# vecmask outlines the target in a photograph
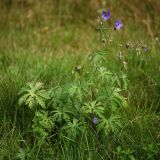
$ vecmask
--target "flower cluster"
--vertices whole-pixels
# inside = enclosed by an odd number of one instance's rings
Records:
[[[146,53],[146,51],[147,53],[149,49],[148,48],[146,45],[147,44],[143,44],[145,43],[141,41],[139,42],[129,42],[125,44],[125,46],[127,49],[131,49],[136,51],[136,52],[138,56],[141,52],[141,50]]]
[[[102,11],[102,20],[104,21],[108,21],[111,17],[110,10],[106,11]],[[122,21],[118,19],[117,19],[114,24],[114,29],[116,30],[120,30],[123,25]]]

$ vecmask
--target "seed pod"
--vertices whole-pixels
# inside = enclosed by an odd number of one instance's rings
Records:
[[[126,43],[125,47],[128,48],[130,47],[129,43]]]
[[[106,39],[104,37],[102,40],[103,45],[104,44],[106,43]]]

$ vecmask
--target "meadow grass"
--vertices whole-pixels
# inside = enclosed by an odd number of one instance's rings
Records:
[[[160,155],[160,117],[159,113],[160,93],[160,66],[159,44],[150,33],[142,28],[137,26],[133,20],[126,21],[123,29],[119,32],[113,31],[113,43],[108,43],[106,48],[100,50],[99,39],[99,34],[96,30],[96,17],[92,18],[86,23],[83,16],[74,22],[74,17],[70,17],[68,11],[75,12],[75,8],[70,9],[59,4],[62,8],[58,10],[58,17],[51,19],[45,14],[41,17],[29,18],[27,23],[23,18],[27,15],[22,15],[22,21],[18,21],[16,16],[11,15],[15,11],[15,15],[19,16],[18,11],[14,10],[6,17],[11,21],[5,21],[1,20],[0,30],[0,139],[0,159],[8,160],[12,159],[29,160],[49,160],[54,159],[71,160],[78,159],[82,160],[117,159],[125,160],[132,159],[159,159]],[[130,41],[137,42],[143,40],[149,48],[148,52],[137,55],[136,51],[125,48],[125,44]],[[33,98],[33,103],[28,103],[23,99],[22,103],[19,103],[21,97],[32,91],[31,98],[38,95],[42,98],[38,102]],[[124,54],[125,60],[127,64],[127,69],[116,55],[121,50]],[[98,117],[98,124],[92,121],[93,117]],[[67,17],[60,17],[63,12],[68,13]],[[63,113],[63,116],[57,118],[58,113]],[[3,17],[6,18],[4,10]],[[121,9],[120,13],[124,13]]]

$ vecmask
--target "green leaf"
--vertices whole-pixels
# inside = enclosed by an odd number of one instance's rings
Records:
[[[32,83],[28,83],[26,87],[21,89],[21,92],[20,90],[19,95],[21,95],[20,99],[19,97],[19,102],[18,102],[20,106],[24,104],[28,106],[31,109],[36,108],[38,106],[42,107],[44,110],[46,107],[45,102],[46,104],[46,102],[49,98],[49,91],[43,89],[43,84],[39,82],[35,83],[36,84]]]

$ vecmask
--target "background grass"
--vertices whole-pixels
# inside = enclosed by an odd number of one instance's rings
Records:
[[[160,117],[159,113],[160,109],[159,105],[160,101],[160,54],[159,56],[160,45],[159,41],[160,35],[159,29],[160,25],[159,9],[160,5],[158,0],[130,1],[132,0],[125,1],[121,0],[117,1],[96,1],[92,0],[88,1],[84,0],[79,1],[67,0],[54,1],[48,0],[44,1],[32,0],[2,0],[0,3],[0,97],[0,159],[15,159],[21,148],[25,148],[25,152],[32,152],[32,157],[27,159],[84,159],[120,159],[121,155],[117,156],[116,149],[119,145],[126,153],[128,148],[134,151],[133,155],[138,159],[146,159],[146,154],[151,154],[150,159],[159,159],[160,155],[160,150],[159,146],[160,138]],[[129,41],[136,41],[143,40],[150,49],[146,54],[139,57],[131,56],[130,51],[126,51],[125,56],[127,60],[128,67],[127,71],[123,69],[122,64],[118,62],[116,57],[119,49],[111,45],[110,47],[110,53],[106,58],[105,66],[115,74],[119,74],[121,71],[125,73],[129,81],[129,89],[124,93],[129,105],[129,109],[121,111],[125,121],[124,125],[118,134],[108,137],[104,137],[103,142],[100,142],[96,135],[92,133],[85,133],[82,137],[78,144],[70,143],[57,138],[56,143],[48,140],[45,145],[40,148],[33,144],[33,138],[31,135],[31,129],[33,114],[28,108],[17,108],[18,97],[18,93],[23,86],[28,82],[35,81],[43,82],[47,88],[64,84],[72,81],[72,70],[78,65],[82,65],[89,73],[88,65],[85,58],[91,53],[99,49],[99,41],[98,34],[96,30],[97,22],[97,15],[100,15],[103,8],[110,9],[112,16],[112,20],[108,23],[112,24],[117,17],[121,19],[124,23],[124,27],[116,36],[116,42],[124,45]],[[146,147],[146,152],[141,148]],[[122,151],[123,159],[125,157]],[[96,146],[100,144],[103,146]]]

